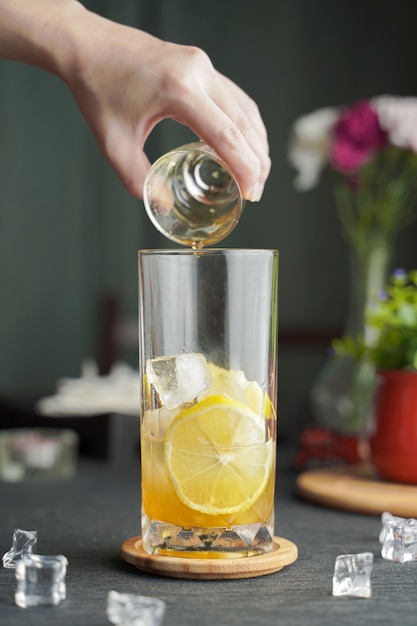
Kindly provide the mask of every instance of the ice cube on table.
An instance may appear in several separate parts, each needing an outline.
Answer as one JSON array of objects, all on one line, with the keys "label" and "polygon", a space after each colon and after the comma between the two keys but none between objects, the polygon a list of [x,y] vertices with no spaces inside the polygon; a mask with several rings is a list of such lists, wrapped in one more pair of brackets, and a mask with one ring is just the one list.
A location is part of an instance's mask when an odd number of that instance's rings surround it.
[{"label": "ice cube on table", "polygon": [[13,569],[16,567],[16,563],[24,557],[33,553],[37,543],[37,531],[31,531],[19,529],[14,529],[12,543],[12,547],[2,556],[3,567]]},{"label": "ice cube on table", "polygon": [[384,512],[381,517],[382,527],[379,537],[381,545],[381,554],[384,559],[401,563],[412,561],[417,561],[417,519],[411,518],[405,518],[394,516],[387,512]]},{"label": "ice cube on table", "polygon": [[110,591],[107,598],[107,616],[109,621],[116,626],[161,626],[166,607],[166,603],[158,598]]},{"label": "ice cube on table", "polygon": [[24,608],[42,605],[56,605],[66,598],[66,588],[65,579],[68,562],[65,556],[61,555],[53,555],[55,556],[33,554],[25,557],[17,563],[15,573],[17,584],[15,595],[15,602],[19,607]]},{"label": "ice cube on table", "polygon": [[387,522],[391,522],[395,521],[399,522],[404,521],[404,518],[392,515],[391,513],[387,512],[383,512],[381,516],[381,523],[382,525],[381,530],[379,536],[379,542],[382,544],[384,541],[387,533],[388,527],[388,526]]},{"label": "ice cube on table", "polygon": [[373,566],[373,554],[368,552],[353,554],[344,554],[336,557],[333,579],[333,583],[332,596],[347,596],[367,598],[371,598],[371,581],[370,579]]},{"label": "ice cube on table", "polygon": [[211,381],[211,377],[207,362],[203,354],[199,353],[192,353],[165,357],[159,357],[148,361],[146,367],[146,373],[149,385],[153,385],[158,394],[163,405],[169,409],[175,409],[184,403],[191,402],[203,391],[207,388]]}]

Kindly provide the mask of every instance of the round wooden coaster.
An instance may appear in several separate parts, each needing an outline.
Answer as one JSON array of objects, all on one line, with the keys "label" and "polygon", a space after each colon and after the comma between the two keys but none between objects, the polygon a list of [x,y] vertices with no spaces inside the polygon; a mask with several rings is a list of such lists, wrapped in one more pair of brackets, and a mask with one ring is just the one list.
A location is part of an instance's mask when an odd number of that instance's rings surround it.
[{"label": "round wooden coaster", "polygon": [[373,515],[379,515],[386,511],[394,515],[407,518],[417,517],[417,486],[390,482],[384,480],[378,477],[372,467],[366,464],[351,466],[346,466],[335,468],[324,468],[306,471],[300,474],[297,479],[297,490],[300,495],[324,506]]},{"label": "round wooden coaster", "polygon": [[235,579],[248,578],[271,574],[294,562],[297,558],[298,552],[296,545],[288,540],[280,537],[274,537],[272,552],[256,556],[236,558],[212,559],[187,558],[153,555],[146,553],[143,548],[141,535],[127,540],[121,546],[122,558],[142,571],[169,577],[207,580],[212,579]]}]

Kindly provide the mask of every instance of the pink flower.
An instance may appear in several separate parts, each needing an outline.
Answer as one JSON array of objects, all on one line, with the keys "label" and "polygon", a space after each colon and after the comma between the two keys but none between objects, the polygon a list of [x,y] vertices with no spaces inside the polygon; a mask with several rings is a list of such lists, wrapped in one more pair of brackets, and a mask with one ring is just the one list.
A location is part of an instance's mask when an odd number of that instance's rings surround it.
[{"label": "pink flower", "polygon": [[[371,164],[372,160],[391,146],[397,147],[406,153],[417,153],[417,97],[403,97],[384,95],[367,100],[363,99],[351,105],[340,107],[329,107],[318,109],[297,119],[293,125],[290,137],[288,153],[289,161],[298,172],[294,182],[296,189],[303,191],[313,188],[318,182],[322,172],[328,165],[349,179],[350,184],[359,184],[358,173],[363,166]],[[379,167],[378,160],[374,167]]]},{"label": "pink flower", "polygon": [[343,111],[333,130],[333,143],[330,154],[331,163],[335,169],[346,175],[352,175],[361,167],[371,160],[375,153],[387,144],[388,140],[386,132],[380,126],[377,113],[368,101],[359,101]]}]

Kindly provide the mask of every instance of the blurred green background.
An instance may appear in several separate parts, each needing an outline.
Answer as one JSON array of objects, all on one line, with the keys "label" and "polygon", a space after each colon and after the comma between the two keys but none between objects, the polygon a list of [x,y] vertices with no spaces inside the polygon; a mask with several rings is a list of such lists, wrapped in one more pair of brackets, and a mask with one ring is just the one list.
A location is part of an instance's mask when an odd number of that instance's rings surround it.
[{"label": "blurred green background", "polygon": [[[280,328],[279,397],[281,432],[297,433],[308,411],[308,393],[313,379],[327,354],[326,336],[342,329],[348,300],[348,266],[346,246],[339,231],[330,182],[326,179],[313,191],[301,195],[293,190],[293,174],[286,155],[289,128],[296,117],[322,106],[336,106],[379,94],[415,95],[417,86],[417,40],[415,33],[417,10],[416,0],[352,0],[343,3],[330,0],[133,0],[84,1],[85,6],[114,20],[134,25],[162,38],[204,48],[217,68],[236,82],[256,100],[268,128],[273,168],[261,203],[248,206],[235,232],[223,244],[232,247],[272,247],[280,250],[279,324]],[[27,403],[54,391],[57,378],[78,376],[84,357],[101,358],[102,299],[109,296],[117,301],[122,318],[137,318],[137,249],[172,245],[153,229],[140,202],[130,197],[101,155],[64,84],[48,73],[11,62],[0,60],[0,398],[8,402]],[[148,139],[147,150],[150,160],[193,137],[186,128],[171,122],[162,122]],[[416,239],[417,227],[413,225],[400,235],[395,262],[407,267],[417,267]],[[119,356],[135,365],[135,349]],[[305,334],[313,337],[312,341],[299,342]]]}]

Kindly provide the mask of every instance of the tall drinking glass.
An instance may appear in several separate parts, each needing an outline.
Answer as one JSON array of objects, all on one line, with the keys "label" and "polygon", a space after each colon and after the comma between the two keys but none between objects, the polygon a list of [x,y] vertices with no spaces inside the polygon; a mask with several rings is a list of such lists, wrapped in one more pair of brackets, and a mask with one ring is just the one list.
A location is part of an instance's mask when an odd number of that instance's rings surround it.
[{"label": "tall drinking glass", "polygon": [[278,252],[273,250],[207,249],[197,251],[181,250],[147,250],[139,252],[139,300],[141,404],[142,520],[143,546],[146,552],[158,555],[212,557],[250,556],[270,551],[273,543],[276,436]]}]

